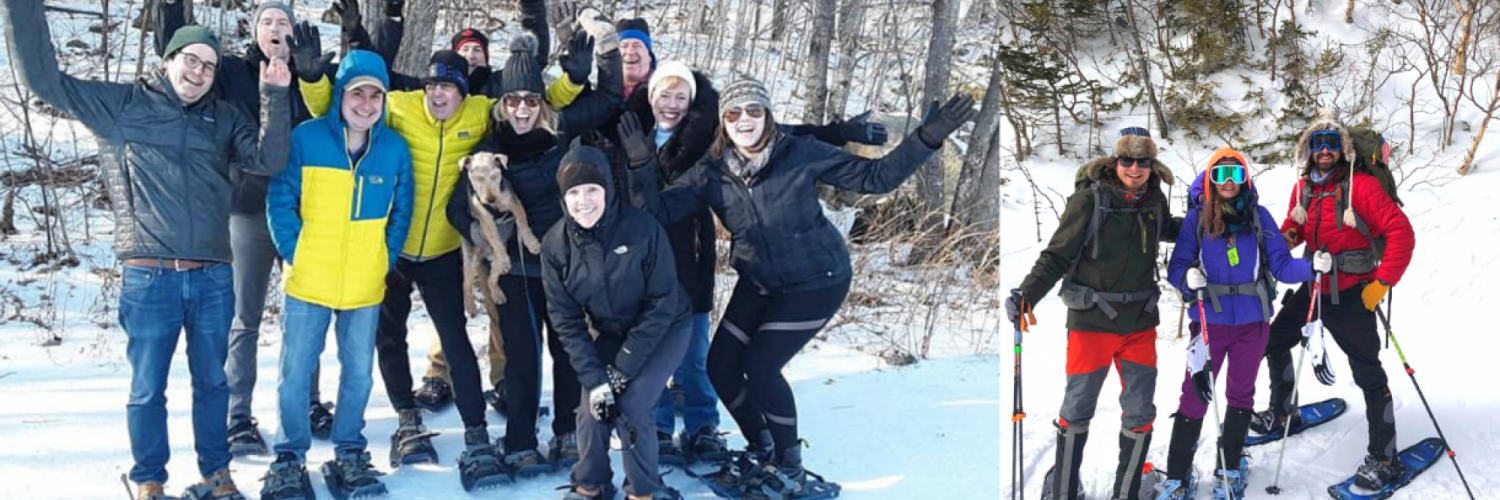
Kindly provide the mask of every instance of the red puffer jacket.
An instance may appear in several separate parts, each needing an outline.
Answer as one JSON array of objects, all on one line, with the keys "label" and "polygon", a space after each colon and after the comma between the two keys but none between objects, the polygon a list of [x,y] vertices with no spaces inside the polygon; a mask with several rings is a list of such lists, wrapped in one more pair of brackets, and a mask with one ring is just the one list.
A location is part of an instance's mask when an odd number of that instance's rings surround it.
[{"label": "red puffer jacket", "polygon": [[[1354,171],[1350,192],[1355,213],[1363,220],[1369,229],[1372,237],[1382,235],[1386,236],[1386,244],[1381,264],[1372,272],[1365,274],[1354,274],[1339,272],[1338,281],[1340,290],[1351,288],[1363,281],[1380,280],[1391,286],[1396,285],[1409,265],[1415,242],[1414,232],[1407,217],[1385,192],[1376,178],[1364,172]],[[1321,185],[1311,185],[1313,198],[1306,210],[1306,222],[1299,224],[1291,215],[1298,203],[1302,189],[1309,188],[1302,178],[1298,180],[1299,186],[1292,192],[1288,214],[1281,227],[1283,234],[1292,229],[1313,249],[1322,249],[1325,244],[1329,253],[1335,253],[1372,248],[1370,242],[1353,226],[1339,224],[1342,214],[1338,207],[1339,201],[1336,196],[1317,198],[1318,193],[1336,193],[1348,170],[1336,169],[1334,178]],[[1322,290],[1330,290],[1325,276]]]}]

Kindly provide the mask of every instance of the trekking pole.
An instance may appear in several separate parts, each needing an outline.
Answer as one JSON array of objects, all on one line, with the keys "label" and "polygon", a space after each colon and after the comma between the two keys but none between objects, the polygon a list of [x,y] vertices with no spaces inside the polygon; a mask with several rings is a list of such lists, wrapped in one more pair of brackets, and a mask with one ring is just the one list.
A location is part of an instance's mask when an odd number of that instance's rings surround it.
[{"label": "trekking pole", "polygon": [[1013,405],[1014,409],[1012,419],[1013,425],[1012,500],[1024,500],[1023,482],[1020,477],[1023,467],[1022,461],[1023,451],[1023,420],[1026,416],[1023,409],[1022,386],[1022,348],[1023,332],[1028,332],[1028,319],[1030,325],[1035,325],[1036,321],[1020,290],[1012,290],[1012,299],[1017,305],[1020,312],[1020,319],[1015,323],[1014,346],[1014,374]]},{"label": "trekking pole", "polygon": [[1414,370],[1410,366],[1393,334],[1389,323],[1384,312],[1377,307],[1375,311],[1386,329],[1387,337],[1396,349],[1406,372],[1413,383],[1428,415],[1447,450],[1447,454],[1454,465],[1471,500],[1475,498],[1465,477],[1456,459],[1456,455],[1443,433],[1414,375]]},{"label": "trekking pole", "polygon": [[[1291,419],[1289,414],[1283,426],[1282,444],[1278,460],[1275,478],[1273,485],[1266,487],[1267,494],[1279,495],[1282,491],[1279,485],[1279,479],[1284,459],[1287,441],[1289,440],[1289,427]],[[1311,302],[1305,322],[1311,322],[1314,312],[1320,308],[1320,284],[1324,274],[1320,272],[1315,274],[1315,278],[1312,285]],[[1307,350],[1305,346],[1298,358],[1298,365],[1295,372],[1293,389],[1291,397],[1295,401]],[[1294,410],[1301,412],[1293,403]],[[1318,318],[1321,322],[1321,314]]]},{"label": "trekking pole", "polygon": [[[1210,381],[1210,399],[1213,405],[1213,412],[1215,424],[1215,442],[1216,453],[1222,466],[1227,468],[1228,464],[1223,453],[1223,448],[1220,442],[1224,438],[1219,414],[1218,403],[1215,392],[1216,388],[1216,381],[1214,375],[1214,368],[1211,344],[1208,335],[1207,319],[1203,302],[1203,292],[1200,288],[1197,292],[1198,302],[1197,306],[1200,314],[1200,330],[1203,337],[1204,348],[1208,351],[1208,366],[1211,376]],[[1234,499],[1233,491],[1226,482],[1226,477],[1221,474],[1218,480],[1223,486],[1230,500]],[[1227,359],[1227,350],[1225,355]]]}]

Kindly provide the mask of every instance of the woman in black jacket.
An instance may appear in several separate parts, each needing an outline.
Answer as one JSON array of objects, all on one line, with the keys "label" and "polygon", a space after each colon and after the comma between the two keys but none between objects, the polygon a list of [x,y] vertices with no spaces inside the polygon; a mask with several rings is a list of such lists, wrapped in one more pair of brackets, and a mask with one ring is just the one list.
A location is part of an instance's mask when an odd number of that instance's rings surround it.
[{"label": "woman in black jacket", "polygon": [[[658,168],[637,120],[627,114],[619,130],[631,159],[630,188],[634,203],[649,210],[665,223],[689,216],[706,206],[713,210],[733,237],[732,259],[739,279],[710,348],[708,363],[712,383],[749,442],[750,468],[731,468],[719,478],[730,488],[753,482],[767,496],[797,494],[809,487],[801,459],[794,397],[780,370],[838,311],[849,289],[852,272],[843,237],[823,215],[816,188],[818,182],[861,193],[885,193],[894,190],[926,162],[948,136],[975,113],[972,98],[960,95],[930,112],[918,130],[882,159],[864,159],[810,139],[778,133],[765,87],[753,79],[743,78],[721,91],[721,121],[718,137],[709,156],[662,191],[658,185]],[[758,481],[739,481],[747,475],[758,475]]]},{"label": "woman in black jacket", "polygon": [[[508,408],[504,445],[506,465],[524,478],[571,465],[578,457],[574,416],[581,397],[578,378],[548,318],[539,258],[523,249],[513,231],[505,243],[512,261],[509,273],[501,278],[499,285],[508,301],[498,307],[506,361],[504,385]],[[541,68],[530,54],[512,54],[501,75],[502,97],[495,105],[496,124],[478,150],[504,154],[508,160],[504,173],[521,202],[538,239],[562,218],[562,203],[556,180],[559,165],[575,136],[599,126],[619,106],[622,90],[618,35],[598,11],[590,8],[578,16],[587,35],[593,37],[600,90],[577,100],[559,112],[545,103]],[[536,425],[541,391],[541,327],[546,326],[548,351],[552,357],[554,416],[552,424],[553,435],[544,458],[537,449]],[[471,191],[466,173],[457,187],[464,196],[454,196],[446,212],[453,227],[469,228],[471,220],[464,204]],[[459,231],[468,238],[470,231]]]},{"label": "woman in black jacket", "polygon": [[677,282],[672,250],[664,230],[654,217],[617,201],[608,160],[599,149],[582,145],[566,155],[556,181],[563,194],[568,217],[550,229],[543,240],[542,273],[549,315],[574,369],[588,393],[588,407],[578,415],[578,441],[582,457],[572,470],[573,488],[565,498],[572,500],[613,498],[608,438],[612,429],[619,429],[621,438],[628,441],[623,455],[627,481],[626,492],[631,499],[681,498],[661,483],[657,470],[658,449],[653,412],[664,385],[686,352],[690,324],[687,297]]}]

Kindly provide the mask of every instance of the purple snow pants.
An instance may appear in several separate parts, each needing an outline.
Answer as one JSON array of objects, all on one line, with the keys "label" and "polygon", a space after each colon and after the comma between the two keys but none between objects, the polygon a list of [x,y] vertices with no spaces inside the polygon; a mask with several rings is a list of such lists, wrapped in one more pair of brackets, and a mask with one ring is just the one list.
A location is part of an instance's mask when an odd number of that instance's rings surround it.
[{"label": "purple snow pants", "polygon": [[[1211,357],[1210,366],[1216,382],[1227,351],[1229,358],[1225,398],[1229,407],[1253,410],[1256,377],[1265,351],[1269,334],[1269,324],[1261,322],[1239,325],[1208,325],[1208,345]],[[1204,417],[1207,407],[1195,394],[1190,374],[1185,371],[1178,411],[1186,417],[1200,419]],[[1190,324],[1194,337],[1202,334],[1200,322],[1195,321]]]}]

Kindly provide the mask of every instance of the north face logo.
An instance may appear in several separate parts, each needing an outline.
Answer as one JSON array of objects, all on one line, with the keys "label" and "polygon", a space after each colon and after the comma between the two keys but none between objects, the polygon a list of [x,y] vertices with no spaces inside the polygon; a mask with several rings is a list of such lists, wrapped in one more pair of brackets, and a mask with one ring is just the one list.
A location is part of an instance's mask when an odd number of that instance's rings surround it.
[{"label": "north face logo", "polygon": [[614,250],[614,253],[618,255],[622,255],[626,254],[628,251],[628,247],[623,245],[618,247]]}]

